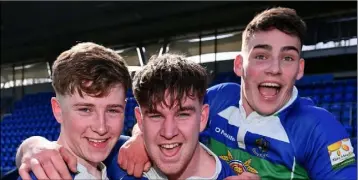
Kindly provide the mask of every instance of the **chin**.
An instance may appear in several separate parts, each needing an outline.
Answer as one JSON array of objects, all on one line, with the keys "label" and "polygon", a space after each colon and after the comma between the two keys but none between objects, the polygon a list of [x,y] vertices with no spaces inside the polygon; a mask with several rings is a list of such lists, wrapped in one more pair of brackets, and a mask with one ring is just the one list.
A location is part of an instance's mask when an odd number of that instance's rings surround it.
[{"label": "chin", "polygon": [[161,164],[163,165],[158,165],[159,169],[166,175],[175,175],[179,173],[182,168],[183,167],[181,167],[177,165],[175,166],[176,165]]},{"label": "chin", "polygon": [[107,156],[100,155],[96,156],[97,155],[92,155],[92,156],[87,158],[87,160],[93,162],[94,163],[98,163],[103,162],[106,158]]},{"label": "chin", "polygon": [[257,112],[262,115],[265,116],[269,116],[274,114],[277,110],[275,109],[258,109]]}]

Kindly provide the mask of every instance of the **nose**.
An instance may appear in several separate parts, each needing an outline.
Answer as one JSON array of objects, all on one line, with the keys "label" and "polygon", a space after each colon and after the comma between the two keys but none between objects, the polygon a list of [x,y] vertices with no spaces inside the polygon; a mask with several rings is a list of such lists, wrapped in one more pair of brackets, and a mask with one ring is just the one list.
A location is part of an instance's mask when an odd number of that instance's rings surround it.
[{"label": "nose", "polygon": [[166,117],[166,118],[163,122],[162,127],[160,132],[161,136],[167,139],[171,139],[178,135],[178,130],[177,123],[175,121],[174,117]]},{"label": "nose", "polygon": [[97,115],[99,116],[95,119],[93,124],[92,125],[92,130],[100,135],[105,135],[108,131],[108,127],[106,118],[104,114],[100,114],[102,115]]},{"label": "nose", "polygon": [[275,60],[274,58],[271,62],[270,60],[270,63],[267,69],[266,68],[266,73],[268,73],[272,75],[278,75],[282,73],[281,68],[281,62],[277,57]]}]

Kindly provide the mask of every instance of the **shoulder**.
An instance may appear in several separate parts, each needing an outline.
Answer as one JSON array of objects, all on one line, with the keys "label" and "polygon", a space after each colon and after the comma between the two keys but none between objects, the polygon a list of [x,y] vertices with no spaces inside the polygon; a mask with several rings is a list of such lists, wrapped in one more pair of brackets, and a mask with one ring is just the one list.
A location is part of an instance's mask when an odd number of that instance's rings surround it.
[{"label": "shoulder", "polygon": [[220,83],[222,84],[218,84],[207,89],[207,93],[210,94],[214,95],[214,94],[218,93],[222,93],[227,92],[225,93],[235,94],[240,93],[240,86],[241,88],[240,84],[234,83]]},{"label": "shoulder", "polygon": [[205,98],[205,103],[209,104],[211,114],[215,114],[215,112],[219,111],[228,107],[229,106],[234,105],[238,103],[240,99],[240,85],[236,83],[222,83],[209,88],[207,91]]},{"label": "shoulder", "polygon": [[296,134],[301,137],[306,136],[305,138],[310,138],[310,141],[315,142],[317,141],[329,143],[333,143],[342,139],[349,137],[345,129],[338,119],[336,119],[334,115],[328,111],[322,108],[316,106],[312,104],[308,103],[304,100],[299,99],[294,105],[290,111],[286,119],[288,126],[291,126],[291,131],[296,131],[295,135]]},{"label": "shoulder", "polygon": [[336,119],[334,115],[328,111],[323,108],[315,106],[315,105],[309,103],[304,99],[300,99],[294,106],[291,112],[290,113],[290,118],[295,117],[296,120],[300,123],[307,124],[305,125],[310,125],[310,127],[323,128],[332,128],[336,126],[341,126],[341,124],[338,119]]}]

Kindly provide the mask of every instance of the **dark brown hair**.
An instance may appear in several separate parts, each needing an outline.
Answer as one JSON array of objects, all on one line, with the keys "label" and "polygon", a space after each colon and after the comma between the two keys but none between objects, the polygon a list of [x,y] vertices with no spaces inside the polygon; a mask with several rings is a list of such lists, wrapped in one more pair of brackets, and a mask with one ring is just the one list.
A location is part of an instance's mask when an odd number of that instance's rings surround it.
[{"label": "dark brown hair", "polygon": [[76,89],[82,98],[83,97],[82,93],[86,93],[88,95],[96,97],[101,97],[107,95],[109,91],[114,85],[121,84],[126,91],[129,87],[130,89],[131,81],[129,72],[125,62],[116,52],[110,49],[94,43],[88,42],[84,43],[80,43],[74,46],[70,49],[60,54],[52,66],[53,71],[52,76],[52,85],[56,93],[62,95],[73,95]]},{"label": "dark brown hair", "polygon": [[[148,61],[150,62],[135,74],[133,81],[133,93],[139,105],[147,107],[151,110],[155,110],[156,106],[162,104],[170,108],[172,108],[175,104],[181,107],[181,103],[184,98],[188,97],[192,99],[197,98],[202,102],[207,88],[207,73],[205,68],[198,64],[189,60],[185,56],[178,54],[169,54],[169,53],[158,57],[154,56]],[[170,102],[165,102],[165,96],[170,96]]]},{"label": "dark brown hair", "polygon": [[294,9],[279,7],[275,7],[277,8],[272,8],[264,11],[254,17],[252,21],[247,25],[242,35],[243,47],[247,47],[247,43],[254,33],[262,31],[267,31],[275,28],[287,34],[297,36],[300,40],[302,48],[306,31],[306,25],[304,21],[297,15]]}]

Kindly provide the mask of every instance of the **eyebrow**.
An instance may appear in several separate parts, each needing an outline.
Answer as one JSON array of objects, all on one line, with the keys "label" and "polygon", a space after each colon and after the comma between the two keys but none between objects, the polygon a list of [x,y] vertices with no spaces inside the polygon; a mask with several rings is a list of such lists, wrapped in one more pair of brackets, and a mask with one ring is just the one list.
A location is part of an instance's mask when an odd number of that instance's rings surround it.
[{"label": "eyebrow", "polygon": [[[272,46],[267,44],[258,44],[254,46],[253,49],[263,49],[271,51],[272,50]],[[285,51],[293,50],[297,52],[298,54],[299,52],[299,51],[296,47],[292,46],[286,46],[282,47],[280,51],[282,52]]]},{"label": "eyebrow", "polygon": [[281,48],[281,51],[286,51],[293,50],[297,52],[299,55],[299,51],[296,47],[292,46],[285,46]]},{"label": "eyebrow", "polygon": [[[178,112],[183,111],[189,111],[196,112],[196,108],[193,106],[184,106],[180,108],[176,111]],[[155,109],[147,109],[149,110],[145,110],[144,113],[145,114],[156,114],[156,113],[160,114],[160,112]]]},{"label": "eyebrow", "polygon": [[196,110],[197,109],[193,106],[185,106],[183,107],[182,107],[178,110],[181,111],[191,111],[195,112]]},{"label": "eyebrow", "polygon": [[124,106],[120,104],[110,104],[106,106],[109,108],[117,108],[124,109]]},{"label": "eyebrow", "polygon": [[74,107],[83,106],[94,107],[94,104],[88,103],[77,103],[72,106]]},{"label": "eyebrow", "polygon": [[263,49],[271,51],[272,50],[272,46],[271,46],[267,44],[258,44],[254,46],[253,49]]},{"label": "eyebrow", "polygon": [[[77,103],[73,105],[73,107],[84,106],[89,107],[93,107],[96,105],[89,103]],[[110,108],[117,108],[124,109],[124,106],[119,104],[110,104],[105,107]]]}]

